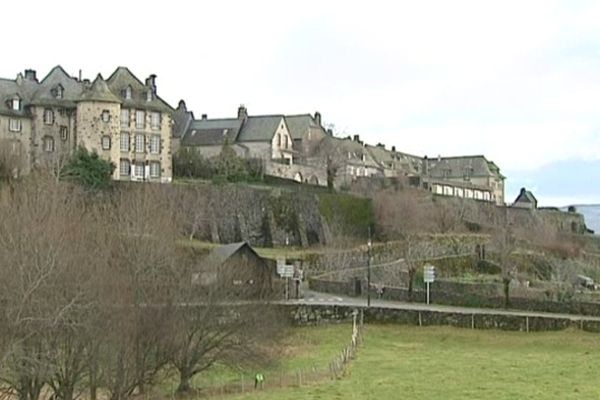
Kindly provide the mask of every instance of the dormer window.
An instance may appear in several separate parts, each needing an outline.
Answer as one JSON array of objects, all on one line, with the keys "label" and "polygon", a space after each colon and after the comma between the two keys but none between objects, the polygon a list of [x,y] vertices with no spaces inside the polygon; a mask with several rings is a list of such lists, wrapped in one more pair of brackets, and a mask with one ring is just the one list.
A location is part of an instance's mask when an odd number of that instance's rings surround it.
[{"label": "dormer window", "polygon": [[20,98],[18,97],[16,97],[12,99],[12,110],[14,110],[16,111],[20,110]]},{"label": "dormer window", "polygon": [[64,94],[64,88],[60,84],[52,90],[55,98],[58,99],[62,99]]},{"label": "dormer window", "polygon": [[127,100],[131,100],[132,96],[132,91],[131,86],[127,86],[122,92],[122,96]]}]

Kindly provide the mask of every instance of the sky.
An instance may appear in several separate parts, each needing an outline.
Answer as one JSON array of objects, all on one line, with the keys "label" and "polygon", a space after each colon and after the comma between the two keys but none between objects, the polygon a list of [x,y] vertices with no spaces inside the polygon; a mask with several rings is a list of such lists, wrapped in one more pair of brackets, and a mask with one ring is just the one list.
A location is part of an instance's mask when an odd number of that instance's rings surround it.
[{"label": "sky", "polygon": [[415,155],[442,156],[482,154],[496,162],[507,177],[507,200],[513,199],[522,185],[533,191],[542,206],[600,203],[600,185],[595,184],[600,171],[600,2],[571,0],[433,1],[311,1],[292,2],[263,0],[171,1],[103,1],[33,0],[3,4],[4,38],[0,77],[11,78],[28,67],[37,70],[40,78],[59,63],[74,76],[81,70],[85,78],[93,79],[99,72],[106,78],[120,65],[127,66],[141,79],[156,73],[159,95],[175,107],[181,98],[197,116],[235,117],[238,105],[245,104],[250,115],[312,113],[318,110],[339,135],[357,135],[370,144],[382,143]]}]

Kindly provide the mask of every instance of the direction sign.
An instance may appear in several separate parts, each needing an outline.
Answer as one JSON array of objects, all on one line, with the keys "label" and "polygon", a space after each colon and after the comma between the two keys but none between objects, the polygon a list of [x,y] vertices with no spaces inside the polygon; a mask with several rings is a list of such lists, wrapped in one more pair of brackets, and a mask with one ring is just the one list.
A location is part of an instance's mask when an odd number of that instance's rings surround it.
[{"label": "direction sign", "polygon": [[294,274],[294,266],[292,265],[278,265],[277,270],[278,274],[283,278],[292,278]]},{"label": "direction sign", "polygon": [[423,278],[425,283],[433,283],[435,280],[435,267],[431,265],[427,265],[425,266],[424,267],[424,271]]}]

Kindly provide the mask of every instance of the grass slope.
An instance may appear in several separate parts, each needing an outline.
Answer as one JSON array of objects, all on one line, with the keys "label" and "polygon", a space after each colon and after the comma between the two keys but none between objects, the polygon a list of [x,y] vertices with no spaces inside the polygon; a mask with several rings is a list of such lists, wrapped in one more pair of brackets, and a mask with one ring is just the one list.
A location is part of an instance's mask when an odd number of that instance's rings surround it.
[{"label": "grass slope", "polygon": [[468,330],[445,327],[430,327],[424,328],[390,325],[368,327],[364,346],[350,368],[348,375],[342,380],[298,388],[276,390],[236,397],[232,399],[345,399],[511,399],[600,399],[600,382],[597,378],[600,367],[600,336],[578,331],[531,333]]}]

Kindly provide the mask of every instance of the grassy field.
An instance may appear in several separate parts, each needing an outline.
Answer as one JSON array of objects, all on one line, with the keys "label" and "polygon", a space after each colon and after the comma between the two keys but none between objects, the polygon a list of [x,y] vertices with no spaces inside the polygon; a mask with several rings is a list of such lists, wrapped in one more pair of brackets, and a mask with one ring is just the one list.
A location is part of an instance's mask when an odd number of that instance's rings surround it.
[{"label": "grassy field", "polygon": [[[352,329],[351,323],[325,326],[317,328],[311,327],[291,328],[281,344],[281,348],[274,353],[272,358],[280,360],[267,367],[241,367],[239,371],[222,365],[218,365],[203,373],[196,376],[192,382],[192,386],[200,388],[209,388],[229,384],[240,384],[242,378],[248,387],[252,386],[255,373],[260,371],[269,379],[279,379],[281,374],[286,375],[315,368],[320,369],[327,369],[330,361],[339,354],[342,349],[350,340]],[[177,387],[177,377],[170,373],[163,378],[158,388],[162,396],[170,396]]]},{"label": "grassy field", "polygon": [[[600,399],[600,335],[576,331],[529,333],[469,330],[446,327],[431,327],[423,328],[393,325],[367,327],[364,346],[360,349],[358,357],[351,365],[346,377],[341,380],[293,388],[268,390],[259,393],[228,397],[228,399],[345,399],[525,399]],[[342,327],[327,327],[304,330],[315,337],[316,343]],[[335,352],[330,342],[325,348]],[[340,332],[340,337],[345,337],[346,332]]]}]

